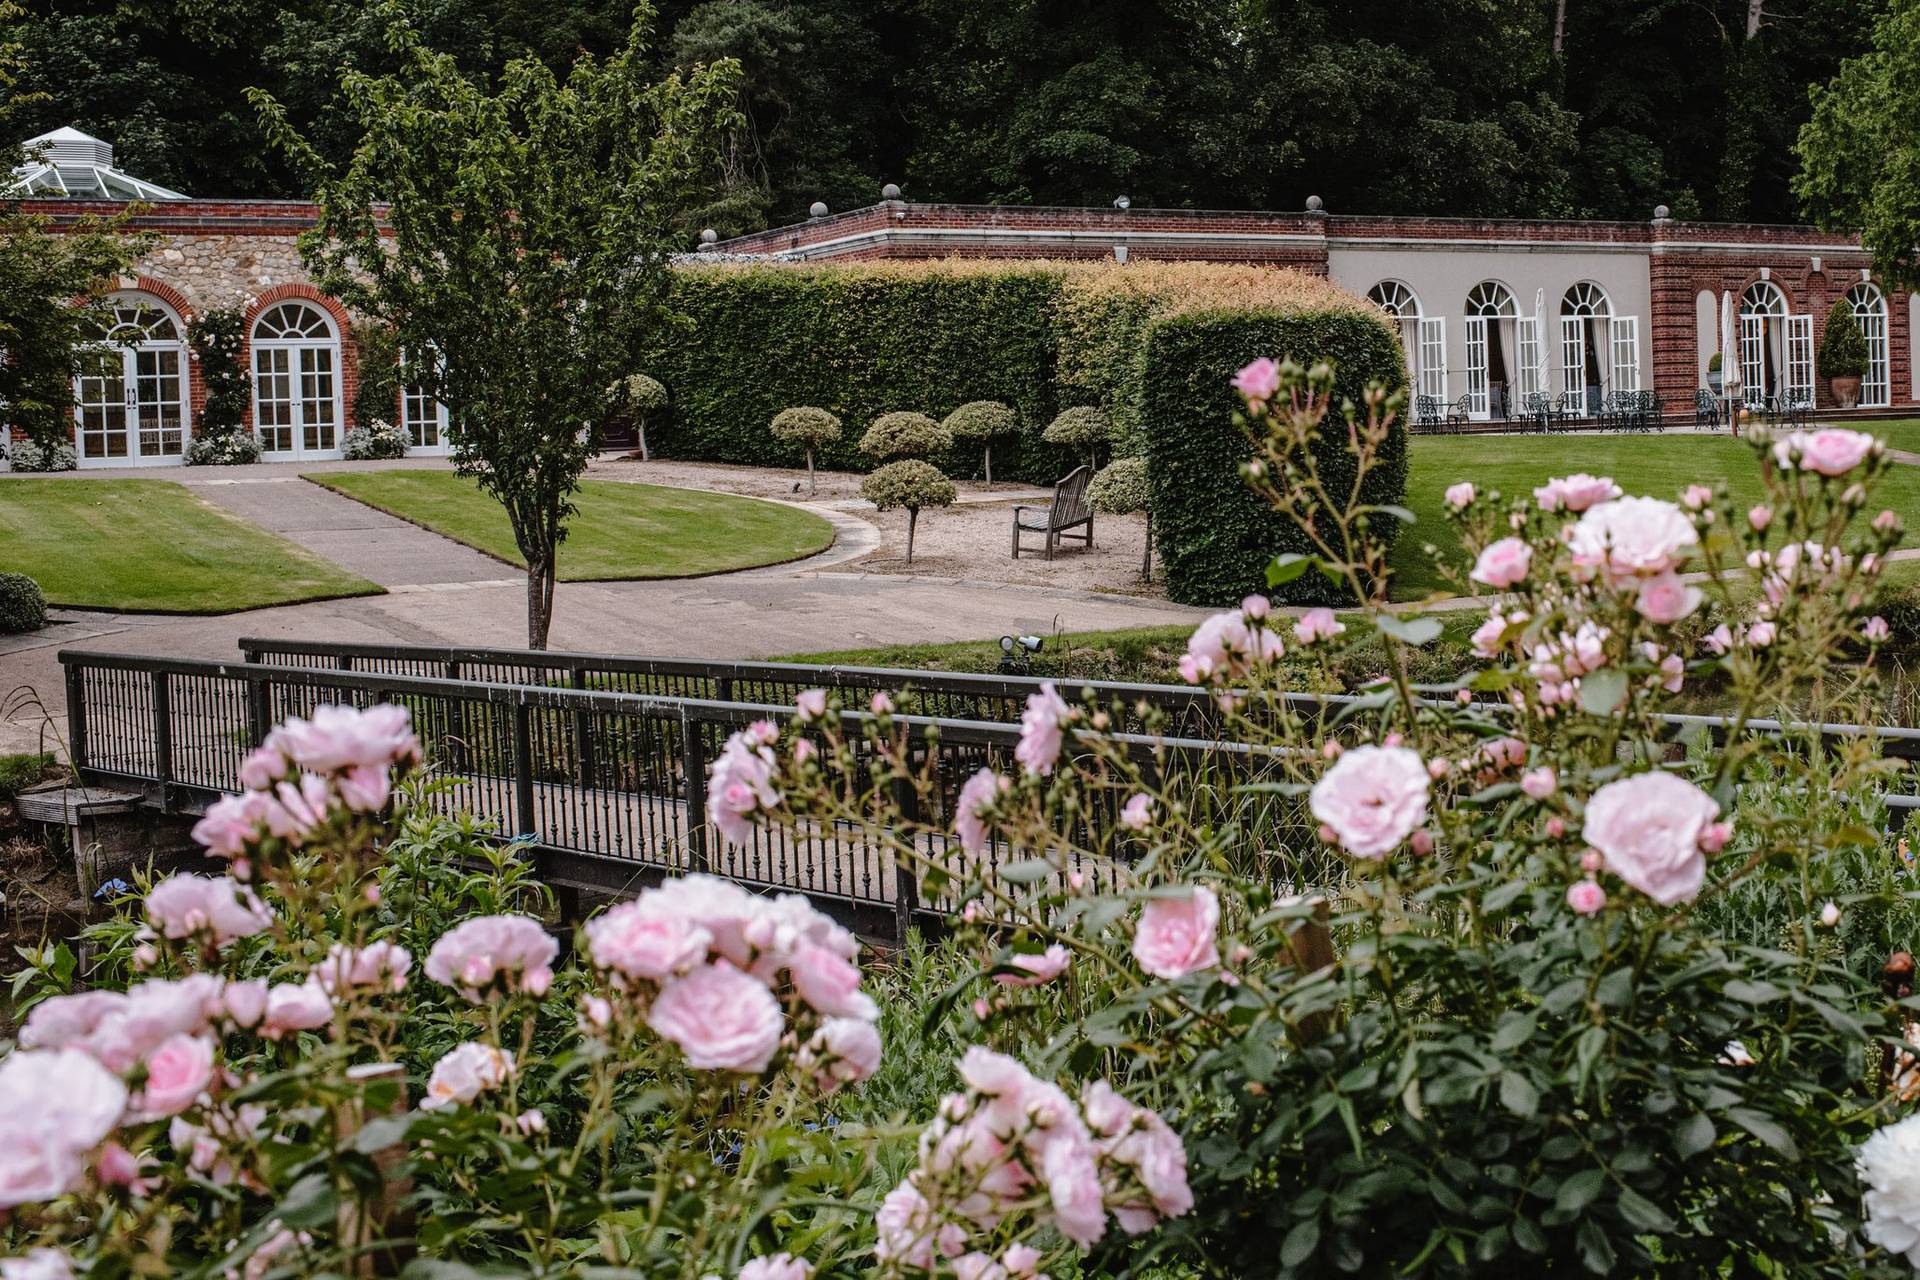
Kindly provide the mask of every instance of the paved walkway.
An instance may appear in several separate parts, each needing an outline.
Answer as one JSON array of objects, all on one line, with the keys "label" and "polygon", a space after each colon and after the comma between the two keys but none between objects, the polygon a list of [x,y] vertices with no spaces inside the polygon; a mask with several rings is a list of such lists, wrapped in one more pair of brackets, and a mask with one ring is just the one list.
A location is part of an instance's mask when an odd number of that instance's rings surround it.
[{"label": "paved walkway", "polygon": [[[61,648],[88,648],[169,656],[236,659],[239,636],[401,643],[521,646],[525,641],[524,581],[511,567],[459,544],[297,478],[297,472],[324,469],[324,464],[266,464],[204,473],[84,472],[82,478],[131,474],[186,483],[200,495],[388,588],[387,595],[193,618],[56,611],[57,624],[35,635],[0,639],[0,753],[36,749],[49,715],[64,729],[64,688],[56,655]],[[848,564],[878,544],[878,530],[853,514],[825,506],[806,507],[835,524],[836,543],[821,555],[793,564],[687,580],[561,584],[550,642],[557,648],[644,655],[752,658],[845,648],[972,639],[995,635],[1191,623],[1206,612],[1153,600],[994,583],[860,573]]]}]

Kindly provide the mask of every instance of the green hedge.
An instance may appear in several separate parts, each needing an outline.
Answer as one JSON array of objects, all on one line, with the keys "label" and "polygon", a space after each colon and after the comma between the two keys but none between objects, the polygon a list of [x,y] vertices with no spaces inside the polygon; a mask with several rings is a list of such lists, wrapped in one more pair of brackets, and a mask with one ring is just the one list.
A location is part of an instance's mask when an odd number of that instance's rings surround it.
[{"label": "green hedge", "polygon": [[[1239,368],[1259,356],[1292,357],[1305,364],[1324,359],[1336,365],[1338,391],[1357,402],[1365,385],[1376,380],[1392,388],[1405,387],[1406,376],[1400,344],[1381,319],[1345,309],[1308,311],[1204,312],[1165,318],[1149,326],[1144,343],[1141,399],[1157,545],[1170,598],[1185,603],[1220,607],[1265,587],[1264,569],[1276,553],[1312,551],[1304,533],[1257,498],[1237,473],[1252,449],[1230,418],[1240,403],[1229,382]],[[1366,496],[1372,502],[1398,503],[1404,495],[1407,461],[1405,426],[1397,425],[1387,447],[1387,464],[1369,474]],[[1330,486],[1351,488],[1355,469],[1342,433],[1329,433],[1316,448],[1320,467]],[[1338,590],[1321,575],[1308,572],[1272,594],[1286,604],[1340,603]],[[1390,538],[1397,527],[1378,530]]]},{"label": "green hedge", "polygon": [[[874,464],[856,446],[874,417],[906,409],[942,418],[963,403],[981,399],[1005,402],[1020,416],[1019,433],[993,443],[996,473],[1047,483],[1071,469],[1065,452],[1040,442],[1039,433],[1057,411],[1052,309],[1063,278],[1057,269],[1033,267],[922,272],[772,265],[695,267],[677,273],[672,304],[692,325],[664,335],[660,346],[642,353],[637,364],[668,386],[673,403],[649,438],[656,454],[666,458],[799,467],[806,462],[802,446],[773,440],[768,428],[776,413],[797,405],[814,405],[838,415],[846,425],[842,439],[818,449],[816,461],[826,468],[865,471]],[[965,441],[932,462],[956,478],[972,478],[980,471],[981,442]]]}]

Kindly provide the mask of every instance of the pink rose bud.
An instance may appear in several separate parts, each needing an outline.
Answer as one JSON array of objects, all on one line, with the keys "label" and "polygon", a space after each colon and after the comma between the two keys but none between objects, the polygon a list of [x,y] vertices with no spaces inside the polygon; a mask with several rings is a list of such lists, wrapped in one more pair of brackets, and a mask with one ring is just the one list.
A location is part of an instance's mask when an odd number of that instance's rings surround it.
[{"label": "pink rose bud", "polygon": [[1748,511],[1748,520],[1751,527],[1756,531],[1764,531],[1771,523],[1773,516],[1772,508],[1764,504],[1757,504]]},{"label": "pink rose bud", "polygon": [[1467,705],[1471,703],[1472,699],[1472,695],[1470,690],[1464,688],[1457,691],[1456,696],[1456,702],[1461,705]]},{"label": "pink rose bud", "polygon": [[104,1185],[125,1188],[132,1187],[139,1179],[139,1163],[136,1157],[118,1142],[109,1142],[100,1152],[96,1165],[97,1176]]},{"label": "pink rose bud", "polygon": [[1876,615],[1866,623],[1863,632],[1865,639],[1870,643],[1877,644],[1886,641],[1890,636],[1890,627],[1884,617]]},{"label": "pink rose bud", "polygon": [[1388,734],[1384,741],[1383,745],[1387,747],[1398,747],[1402,745],[1404,740],[1401,734],[1396,732]]},{"label": "pink rose bud", "polygon": [[1245,597],[1241,603],[1242,612],[1250,619],[1259,620],[1268,616],[1271,606],[1270,600],[1266,597],[1255,594]]},{"label": "pink rose bud", "polygon": [[1070,888],[1077,890],[1082,889],[1085,883],[1085,878],[1083,873],[1077,870],[1073,870],[1069,872],[1067,877]]},{"label": "pink rose bud", "polygon": [[1716,821],[1705,827],[1701,832],[1698,843],[1701,849],[1708,853],[1718,853],[1723,849],[1731,837],[1732,831],[1731,823],[1726,821]]},{"label": "pink rose bud", "polygon": [[1437,780],[1447,775],[1451,767],[1450,763],[1445,757],[1435,757],[1428,762],[1428,772],[1430,777]]},{"label": "pink rose bud", "polygon": [[1894,511],[1887,509],[1875,516],[1871,526],[1875,531],[1885,534],[1897,529],[1900,525],[1900,519]]},{"label": "pink rose bud", "polygon": [[1341,744],[1336,741],[1330,740],[1323,744],[1322,750],[1323,758],[1330,760],[1338,759],[1343,750]]},{"label": "pink rose bud", "polygon": [[1551,766],[1541,766],[1524,773],[1520,782],[1523,792],[1530,797],[1540,801],[1552,796],[1557,788],[1557,774]]},{"label": "pink rose bud", "polygon": [[1749,645],[1758,648],[1768,647],[1775,639],[1777,634],[1775,625],[1771,622],[1763,619],[1752,624],[1746,630],[1745,637]]},{"label": "pink rose bud", "polygon": [[1824,927],[1831,928],[1836,927],[1841,918],[1841,910],[1836,902],[1828,901],[1824,906],[1820,914],[1820,922]]},{"label": "pink rose bud", "polygon": [[886,691],[875,692],[870,702],[870,709],[874,715],[891,715],[894,710],[894,703]]},{"label": "pink rose bud", "polygon": [[1252,949],[1244,943],[1237,943],[1229,950],[1228,961],[1235,966],[1244,965],[1252,955]]},{"label": "pink rose bud", "polygon": [[1682,495],[1682,503],[1689,509],[1698,511],[1706,506],[1712,501],[1713,493],[1711,488],[1696,483],[1689,485]]},{"label": "pink rose bud", "polygon": [[991,1014],[991,1006],[985,998],[976,998],[971,1007],[978,1021],[987,1021]]},{"label": "pink rose bud", "polygon": [[377,882],[369,882],[364,891],[364,897],[367,904],[377,906],[381,900],[381,891]]},{"label": "pink rose bud", "polygon": [[599,996],[589,996],[583,1001],[582,1010],[583,1017],[586,1023],[596,1028],[604,1028],[609,1025],[612,1017],[612,1007],[609,1001]]},{"label": "pink rose bud", "polygon": [[142,943],[137,945],[132,954],[132,962],[135,969],[143,971],[152,968],[159,960],[159,954],[156,948],[150,943]]},{"label": "pink rose bud", "polygon": [[1546,821],[1545,828],[1547,836],[1552,839],[1559,839],[1564,836],[1566,829],[1564,820],[1558,815],[1553,815]]},{"label": "pink rose bud", "polygon": [[1598,883],[1590,879],[1576,882],[1567,890],[1567,902],[1569,907],[1578,914],[1588,917],[1597,914],[1606,904],[1606,894]]},{"label": "pink rose bud", "polygon": [[827,691],[822,688],[811,688],[800,692],[796,697],[796,707],[799,717],[803,719],[817,719],[825,714],[827,706]]},{"label": "pink rose bud", "polygon": [[1597,850],[1589,848],[1583,852],[1581,859],[1581,868],[1590,873],[1599,871],[1603,864],[1603,857]]},{"label": "pink rose bud", "polygon": [[1457,511],[1462,510],[1473,502],[1476,495],[1475,486],[1470,482],[1463,481],[1450,486],[1444,491],[1444,500],[1448,506]]},{"label": "pink rose bud", "polygon": [[515,1121],[516,1126],[523,1135],[530,1136],[547,1132],[547,1123],[543,1114],[538,1108],[525,1111],[518,1116]]},{"label": "pink rose bud", "polygon": [[1434,839],[1430,832],[1423,828],[1412,833],[1409,841],[1412,852],[1418,856],[1425,856],[1431,853],[1434,847]]},{"label": "pink rose bud", "polygon": [[1333,843],[1337,839],[1336,834],[1330,825],[1324,823],[1319,826],[1317,834],[1319,839],[1327,843]]}]

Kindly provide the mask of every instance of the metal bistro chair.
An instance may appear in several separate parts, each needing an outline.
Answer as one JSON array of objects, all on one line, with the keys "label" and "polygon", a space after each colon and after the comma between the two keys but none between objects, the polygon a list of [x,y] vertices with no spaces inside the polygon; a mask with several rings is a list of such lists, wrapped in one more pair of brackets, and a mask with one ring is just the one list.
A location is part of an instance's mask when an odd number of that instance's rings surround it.
[{"label": "metal bistro chair", "polygon": [[[1043,516],[1029,518],[1022,514],[1041,509],[1023,505],[1013,506],[1012,558],[1018,559],[1023,548],[1022,537],[1023,531],[1044,534],[1043,559],[1050,561],[1058,544],[1070,537],[1083,542],[1089,550],[1093,545],[1093,515],[1086,497],[1091,471],[1087,466],[1081,465],[1056,484],[1051,503]],[[1083,527],[1084,534],[1073,534],[1068,531]]]},{"label": "metal bistro chair", "polygon": [[1448,415],[1449,429],[1456,431],[1464,431],[1472,420],[1472,394],[1461,395],[1451,406]]},{"label": "metal bistro chair", "polygon": [[1576,430],[1581,420],[1587,416],[1587,401],[1584,391],[1565,391],[1559,398],[1559,420],[1562,430]]},{"label": "metal bistro chair", "polygon": [[1711,390],[1704,388],[1698,388],[1695,393],[1694,402],[1695,425],[1717,429],[1723,424],[1719,401]]},{"label": "metal bistro chair", "polygon": [[1794,428],[1804,428],[1810,424],[1813,413],[1814,405],[1812,393],[1803,389],[1783,393],[1780,397],[1779,417],[1784,425]]},{"label": "metal bistro chair", "polygon": [[1446,424],[1443,403],[1439,398],[1430,395],[1423,394],[1415,396],[1413,426],[1416,431],[1427,433],[1437,433],[1444,430]]},{"label": "metal bistro chair", "polygon": [[1523,415],[1536,431],[1545,433],[1551,430],[1556,413],[1553,404],[1553,397],[1547,393],[1537,391],[1527,393],[1523,399]]}]

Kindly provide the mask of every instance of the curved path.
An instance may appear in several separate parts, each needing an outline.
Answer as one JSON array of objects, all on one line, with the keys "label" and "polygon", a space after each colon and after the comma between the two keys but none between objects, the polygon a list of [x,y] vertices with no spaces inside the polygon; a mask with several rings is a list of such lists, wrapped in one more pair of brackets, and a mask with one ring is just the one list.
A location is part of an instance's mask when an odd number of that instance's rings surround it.
[{"label": "curved path", "polygon": [[[141,477],[176,480],[204,497],[388,588],[386,595],[191,618],[56,610],[57,625],[28,637],[0,637],[0,697],[30,689],[39,707],[15,697],[0,712],[0,754],[36,749],[48,711],[64,727],[59,647],[82,647],[173,656],[235,659],[240,635],[374,642],[516,646],[525,644],[524,580],[508,567],[465,546],[296,478],[328,464],[279,464]],[[837,540],[826,552],[799,562],[695,579],[559,584],[551,642],[557,648],[635,654],[743,658],[876,645],[973,639],[999,634],[1191,623],[1206,612],[1160,601],[985,582],[858,573],[844,566],[878,544],[878,531],[858,517],[829,507],[798,504],[834,523]],[[83,476],[101,478],[133,473],[88,470]]]}]

